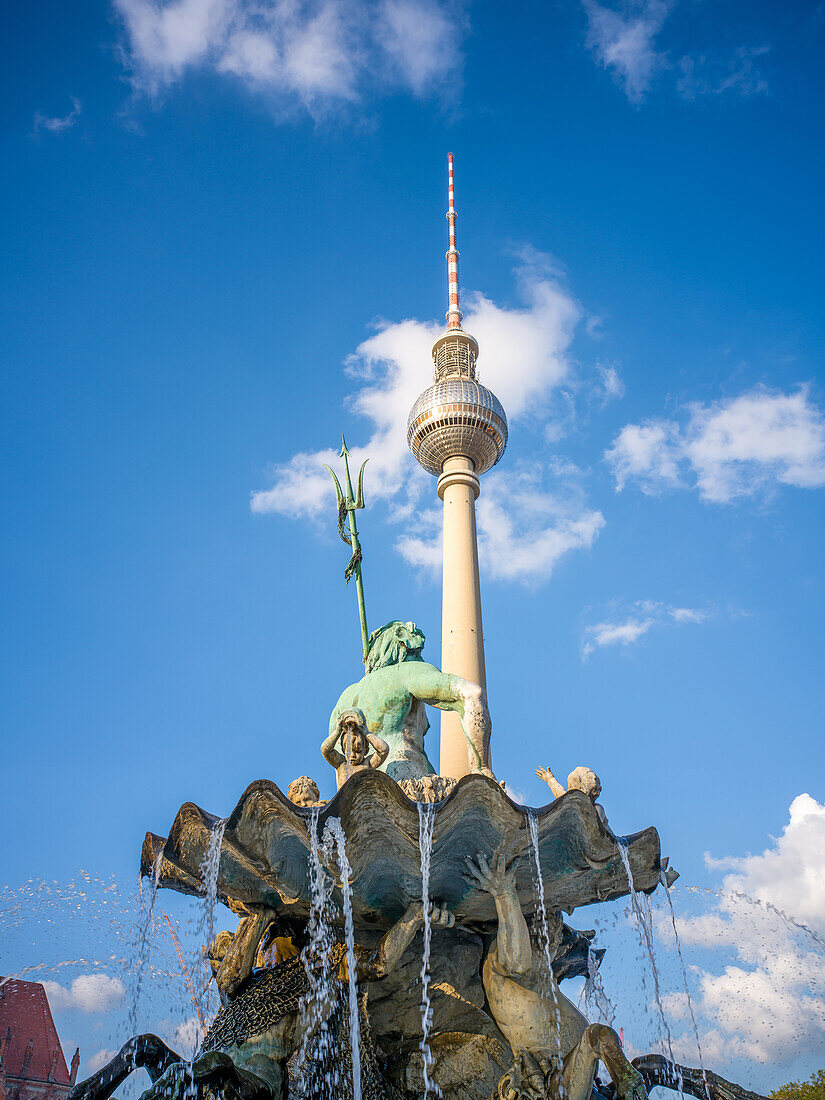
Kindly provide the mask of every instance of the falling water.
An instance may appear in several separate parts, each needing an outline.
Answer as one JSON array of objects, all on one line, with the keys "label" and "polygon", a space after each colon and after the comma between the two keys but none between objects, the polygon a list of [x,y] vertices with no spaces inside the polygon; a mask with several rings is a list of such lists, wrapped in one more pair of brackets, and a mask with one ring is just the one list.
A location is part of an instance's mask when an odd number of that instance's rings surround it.
[{"label": "falling water", "polygon": [[334,1041],[329,1024],[335,1004],[334,978],[331,970],[330,953],[334,942],[331,908],[332,879],[325,871],[321,858],[327,848],[319,845],[318,831],[319,807],[312,807],[309,826],[310,853],[309,874],[312,900],[307,929],[309,939],[301,954],[309,989],[300,1002],[300,1013],[303,1030],[303,1041],[296,1060],[296,1072],[302,1077],[312,1070],[312,1063],[333,1066],[326,1073],[325,1085],[330,1093],[341,1088],[332,1058]]},{"label": "falling water", "polygon": [[222,844],[227,823],[227,819],[217,819],[211,828],[209,841],[200,868],[201,879],[205,887],[203,914],[199,929],[206,938],[206,945],[209,946],[214,938],[215,912],[217,901],[217,884],[219,873]]},{"label": "falling water", "polygon": [[[655,959],[651,908],[649,896],[636,892],[630,863],[628,845],[625,840],[617,838],[617,844],[627,879],[632,908],[641,944],[649,959],[654,988],[654,996],[660,1021],[662,1036],[666,1044],[670,1062],[674,1062],[671,1033],[662,1004],[658,971]],[[676,1082],[680,1096],[684,1097],[681,1074],[677,1072]]]},{"label": "falling water", "polygon": [[[534,882],[539,902],[540,935],[547,974],[547,985],[552,998],[556,1029],[556,1053],[555,1060],[560,1079],[559,1083],[562,1099],[567,1094],[561,1074],[563,1067],[561,1020],[561,1014],[552,966],[553,961],[548,924],[544,887],[540,859],[537,815],[535,809],[527,808],[527,815],[533,860]],[[547,996],[544,989],[543,996]]]},{"label": "falling water", "polygon": [[148,941],[153,925],[153,919],[159,884],[163,854],[161,849],[155,858],[148,887],[145,887],[141,877],[138,881],[139,903],[140,907],[137,938],[135,944],[135,958],[133,964],[134,978],[132,984],[132,993],[128,1018],[130,1034],[137,1034],[137,1014],[144,969],[148,951]]},{"label": "falling water", "polygon": [[434,1061],[429,1044],[429,1034],[432,1022],[432,1008],[429,994],[431,938],[432,933],[429,891],[430,872],[435,814],[435,805],[418,802],[420,862],[422,881],[423,941],[422,964],[420,975],[422,990],[421,1008],[422,1028],[422,1036],[419,1046],[422,1055],[423,1065],[424,1100],[431,1092],[440,1097],[441,1091],[429,1074]]},{"label": "falling water", "polygon": [[[215,918],[218,896],[218,881],[223,839],[228,819],[219,818],[215,820],[210,829],[209,838],[199,870],[204,889],[203,905],[197,927],[195,954],[190,968],[192,983],[194,990],[190,990],[198,1020],[202,1023],[210,1014],[209,1006],[204,1001],[212,976],[211,968],[206,954],[201,952],[200,945],[209,948],[215,936]],[[203,971],[203,979],[199,981],[197,976],[199,971]]]},{"label": "falling water", "polygon": [[349,995],[349,1019],[353,1077],[353,1100],[361,1100],[361,1076],[360,1025],[357,978],[357,964],[355,949],[351,886],[351,869],[346,851],[346,840],[344,830],[340,819],[332,818],[326,824],[325,835],[328,829],[335,841],[339,867],[342,891],[346,941]]},{"label": "falling water", "polygon": [[597,955],[591,943],[588,943],[587,954],[587,972],[580,1002],[584,1004],[586,1016],[592,1015],[591,1005],[602,1022],[612,1027],[616,1013],[616,1006],[607,995],[599,972]]},{"label": "falling water", "polygon": [[710,1094],[702,1054],[700,1037],[692,1000],[689,989],[684,959],[675,919],[675,914],[669,886],[664,872],[660,872],[660,879],[668,903],[672,927],[677,951],[680,962],[686,998],[693,1030],[696,1040],[698,1056],[706,1093],[709,1100]]}]

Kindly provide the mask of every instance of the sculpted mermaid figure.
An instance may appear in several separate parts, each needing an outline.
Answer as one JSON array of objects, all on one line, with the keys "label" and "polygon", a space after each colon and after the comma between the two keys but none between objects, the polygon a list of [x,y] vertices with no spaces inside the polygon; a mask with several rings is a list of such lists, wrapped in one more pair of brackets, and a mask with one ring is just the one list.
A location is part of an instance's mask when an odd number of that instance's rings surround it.
[{"label": "sculpted mermaid figure", "polygon": [[[491,895],[497,908],[498,930],[483,963],[482,978],[490,1010],[516,1056],[514,1064],[498,1085],[500,1100],[588,1100],[599,1061],[605,1063],[618,1096],[627,1100],[648,1100],[642,1076],[626,1059],[614,1029],[601,1024],[590,1024],[561,990],[544,962],[541,951],[535,949],[517,895],[514,873],[502,856],[491,867],[482,854],[474,861],[468,858],[468,880]],[[551,921],[551,957],[561,938],[561,921],[556,914]]]}]

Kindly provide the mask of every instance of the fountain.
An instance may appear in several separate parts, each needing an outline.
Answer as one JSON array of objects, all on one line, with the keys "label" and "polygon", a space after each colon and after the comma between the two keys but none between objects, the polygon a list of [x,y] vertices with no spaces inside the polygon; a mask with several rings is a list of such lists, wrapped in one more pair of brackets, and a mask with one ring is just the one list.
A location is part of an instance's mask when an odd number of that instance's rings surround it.
[{"label": "fountain", "polygon": [[[323,803],[316,782],[304,775],[283,789],[270,779],[253,780],[225,819],[186,802],[165,835],[146,833],[140,869],[149,884],[148,918],[158,889],[204,898],[200,932],[221,1007],[190,1062],[152,1035],[137,1035],[102,1069],[73,1088],[70,1100],[106,1100],[136,1067],[146,1067],[152,1082],[142,1099],[253,1100],[427,1099],[462,1100],[643,1100],[657,1084],[710,1100],[752,1100],[755,1096],[709,1071],[675,1065],[655,961],[648,895],[675,881],[654,827],[618,838],[598,801],[602,785],[590,768],[576,768],[564,788],[548,769],[537,769],[555,797],[543,807],[527,808],[514,801],[493,774],[490,750],[491,726],[485,691],[476,559],[451,564],[445,575],[445,656],[465,675],[445,672],[423,658],[424,634],[414,623],[397,619],[368,632],[356,511],[364,506],[362,465],[354,494],[345,442],[343,487],[334,473],[339,533],[353,552],[344,576],[355,577],[365,674],[338,696],[321,749],[324,760],[335,769],[337,794]],[[503,454],[507,436],[503,409],[475,379],[476,341],[460,328],[452,187],[449,331],[434,346],[437,382],[416,402],[410,422],[410,445],[425,468],[437,474],[453,547],[474,546],[478,477]],[[613,1010],[597,972],[605,951],[564,920],[584,906],[629,897],[650,972],[665,1051],[628,1060],[612,1024]],[[426,753],[427,704],[443,711],[441,775]],[[602,1019],[591,1023],[561,990],[563,980],[585,977],[585,1004],[594,999]],[[235,931],[214,935],[217,906],[226,906],[240,919]],[[603,1063],[610,1081],[597,1081]]]},{"label": "fountain", "polygon": [[[559,988],[563,979],[581,975],[595,989],[602,952],[592,945],[593,932],[578,932],[562,919],[584,905],[630,897],[642,944],[650,957],[655,998],[668,1039],[655,967],[647,894],[670,887],[676,876],[661,853],[658,833],[652,826],[624,838],[613,834],[591,788],[571,786],[543,808],[526,808],[514,802],[492,775],[486,759],[456,782],[425,771],[422,722],[408,722],[400,738],[391,725],[400,708],[411,715],[443,674],[422,659],[423,633],[412,624],[396,622],[372,635],[383,655],[357,685],[358,707],[336,706],[330,726],[339,731],[333,766],[348,773],[331,802],[321,803],[312,780],[293,786],[294,802],[271,780],[253,781],[225,819],[186,802],[165,836],[147,833],[140,866],[151,890],[170,889],[204,899],[200,930],[212,933],[215,905],[228,905],[241,918],[234,936],[223,933],[206,946],[223,1006],[190,1064],[153,1036],[135,1036],[108,1066],[75,1087],[72,1100],[105,1100],[132,1069],[143,1064],[154,1078],[144,1100],[168,1095],[276,1100],[289,1096],[424,1097],[434,1095],[456,1100],[590,1098],[600,1060],[611,1075],[600,1094],[640,1100],[654,1083],[715,1100],[753,1096],[704,1069],[681,1068],[659,1053],[628,1061],[608,1023],[589,1023]],[[392,779],[375,737],[388,747],[387,762],[404,753],[404,780]],[[381,714],[383,735],[366,736],[367,715]],[[478,701],[478,694],[453,684],[452,698]],[[474,712],[490,722],[483,701]],[[473,708],[456,707],[462,722]]]}]

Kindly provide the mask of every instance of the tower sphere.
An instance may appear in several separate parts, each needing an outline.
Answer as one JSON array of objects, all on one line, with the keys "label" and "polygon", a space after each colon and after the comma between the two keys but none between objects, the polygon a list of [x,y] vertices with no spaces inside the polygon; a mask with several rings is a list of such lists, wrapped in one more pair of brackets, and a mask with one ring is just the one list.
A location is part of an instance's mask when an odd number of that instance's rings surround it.
[{"label": "tower sphere", "polygon": [[494,466],[502,456],[506,447],[508,431],[504,409],[494,394],[474,379],[455,375],[436,382],[419,396],[409,415],[407,437],[410,449],[421,466],[433,475],[440,476],[446,459],[462,455],[472,460],[475,474],[480,475]]},{"label": "tower sphere", "polygon": [[507,442],[508,432],[505,412],[497,397],[476,380],[476,365],[479,349],[477,341],[462,328],[462,314],[459,307],[458,252],[456,245],[456,212],[454,200],[453,157],[448,154],[449,246],[446,254],[448,271],[448,303],[446,331],[436,339],[432,349],[434,364],[434,383],[419,396],[409,415],[407,429],[408,444],[415,458],[426,471],[440,477],[448,460],[462,458],[471,462],[476,496],[478,492],[478,477],[496,464],[503,455]]}]

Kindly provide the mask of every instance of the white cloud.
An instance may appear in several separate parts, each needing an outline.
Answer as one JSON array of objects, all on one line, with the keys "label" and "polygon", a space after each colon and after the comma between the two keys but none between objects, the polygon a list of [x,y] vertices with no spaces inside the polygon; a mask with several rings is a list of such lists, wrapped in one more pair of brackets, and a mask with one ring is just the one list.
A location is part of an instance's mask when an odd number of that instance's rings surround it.
[{"label": "white cloud", "polygon": [[605,452],[605,458],[613,467],[617,490],[622,490],[630,479],[639,479],[643,491],[649,492],[666,487],[675,487],[681,484],[678,459],[672,440],[674,426],[664,421],[649,421],[641,425],[629,424],[624,427],[610,449]]},{"label": "white cloud", "polygon": [[108,1011],[118,1006],[124,998],[126,991],[124,984],[118,979],[104,974],[86,974],[76,977],[68,989],[54,981],[42,982],[53,1012],[75,1009],[88,1014]]},{"label": "white cloud", "polygon": [[174,1048],[183,1052],[186,1057],[193,1057],[203,1038],[203,1031],[196,1016],[189,1018],[177,1026],[174,1035]]},{"label": "white cloud", "polygon": [[602,622],[587,628],[586,633],[587,640],[582,647],[582,656],[587,656],[597,648],[617,644],[628,645],[632,644],[649,631],[656,621],[650,618],[642,620],[632,618],[622,622]]},{"label": "white cloud", "polygon": [[445,10],[435,3],[419,2],[415,0],[385,0],[380,6],[380,16],[376,32],[379,43],[394,69],[398,82],[417,95],[424,95],[431,87],[440,85],[448,73],[455,77],[462,66],[455,42],[461,37],[460,25],[450,21]]},{"label": "white cloud", "polygon": [[601,381],[601,392],[600,396],[603,404],[607,404],[611,400],[623,398],[625,391],[625,386],[615,365],[609,364],[599,364],[597,368]]},{"label": "white cloud", "polygon": [[808,926],[825,941],[825,807],[808,794],[799,794],[790,805],[789,820],[780,837],[760,854],[716,859],[708,855],[705,860],[710,868],[731,871],[724,879],[723,891],[732,896],[742,894],[787,913]]},{"label": "white cloud", "polygon": [[71,96],[72,109],[67,115],[54,117],[46,116],[39,112],[35,113],[33,127],[35,133],[44,130],[53,133],[59,133],[72,128],[77,121],[82,111],[82,106],[79,99]]},{"label": "white cloud", "polygon": [[[495,472],[485,476],[483,490],[477,502],[477,515],[479,558],[484,573],[491,579],[531,583],[548,580],[559,560],[573,550],[591,548],[605,521],[601,513],[586,506],[579,482],[579,472],[568,464],[524,462],[505,472]],[[411,564],[437,574],[441,569],[441,515],[437,509],[417,515],[419,535],[400,537],[397,547],[403,558]]]},{"label": "white cloud", "polygon": [[264,93],[281,105],[299,103],[316,117],[338,104],[360,101],[368,91],[402,88],[419,97],[442,90],[449,73],[453,89],[462,64],[460,48],[465,26],[449,6],[434,0],[374,0],[370,3],[343,0],[112,0],[125,31],[124,57],[135,89],[154,95],[182,79],[189,70],[201,69],[235,77],[252,92]]},{"label": "white cloud", "polygon": [[699,624],[706,621],[708,617],[708,612],[697,609],[673,607],[668,610],[671,617],[676,623],[690,623]]},{"label": "white cloud", "polygon": [[694,486],[705,501],[722,503],[776,489],[780,484],[812,489],[825,484],[825,414],[809,400],[808,386],[803,386],[793,393],[780,393],[761,386],[728,400],[706,405],[696,403],[687,407],[683,421],[656,419],[624,427],[604,456],[613,469],[617,492],[633,480],[648,495],[686,485]]},{"label": "white cloud", "polygon": [[671,12],[676,5],[676,0],[619,0],[617,7],[610,7],[595,0],[582,0],[588,23],[586,45],[592,51],[601,67],[611,72],[632,103],[641,103],[657,76],[667,70],[677,75],[676,89],[685,99],[694,100],[700,96],[730,93],[745,97],[768,93],[769,85],[760,68],[760,60],[771,51],[768,45],[742,45],[727,54],[716,50],[682,56],[675,66],[670,62],[667,52],[657,47],[657,40]]},{"label": "white cloud", "polygon": [[677,89],[684,98],[692,100],[701,95],[718,95],[730,92],[746,97],[769,93],[769,85],[759,67],[759,59],[771,52],[768,45],[754,46],[744,45],[737,48],[732,55],[723,60],[716,57],[687,55],[679,60],[678,67],[681,74],[677,82]]},{"label": "white cloud", "polygon": [[665,55],[655,49],[655,40],[662,28],[673,5],[671,0],[630,0],[618,11],[591,0],[582,0],[588,21],[587,46],[593,50],[601,66],[610,71],[621,84],[630,101],[636,103],[642,100],[653,79],[666,63]]},{"label": "white cloud", "polygon": [[[825,806],[803,793],[791,803],[788,823],[780,836],[760,854],[718,860],[705,856],[710,869],[728,869],[713,911],[678,922],[682,944],[734,952],[734,961],[715,973],[708,969],[692,967],[698,990],[693,1003],[699,1013],[705,1062],[741,1058],[764,1064],[779,1064],[805,1054],[820,1054],[825,1042]],[[674,1018],[685,1019],[675,999],[670,997],[668,1006]],[[669,939],[669,920],[660,920],[660,934]],[[689,1050],[693,1039],[687,1032],[678,1041]]]},{"label": "white cloud", "polygon": [[[525,307],[504,309],[479,293],[466,297],[465,326],[480,341],[479,378],[501,399],[510,420],[543,429],[550,414],[555,393],[574,376],[568,350],[583,312],[546,259],[530,251],[522,253],[516,276]],[[552,460],[544,466],[534,461],[510,469],[506,475],[487,474],[477,508],[480,552],[489,575],[505,580],[534,581],[546,579],[559,559],[573,549],[591,547],[604,522],[601,513],[587,508],[581,486],[581,470]],[[359,346],[345,368],[357,385],[349,405],[372,425],[372,436],[365,446],[351,449],[355,466],[368,457],[370,499],[386,501],[392,519],[403,520],[433,480],[418,468],[406,446],[406,420],[411,407],[431,376],[431,345],[442,326],[411,319],[385,326]],[[334,462],[334,450],[300,453],[273,469],[273,487],[252,494],[252,511],[315,519],[328,510],[331,486],[322,464]],[[416,516],[417,535],[401,537],[398,547],[407,562],[426,568],[439,567],[440,512],[436,508]]]},{"label": "white cloud", "polygon": [[89,1075],[94,1073],[108,1063],[115,1055],[115,1051],[103,1048],[99,1050],[89,1057],[86,1063],[85,1070]]},{"label": "white cloud", "polygon": [[614,614],[612,618],[585,627],[582,633],[581,654],[583,661],[597,649],[613,645],[628,646],[636,643],[652,629],[670,624],[701,624],[710,617],[709,612],[698,609],[670,606],[654,601],[638,601],[628,610]]}]

